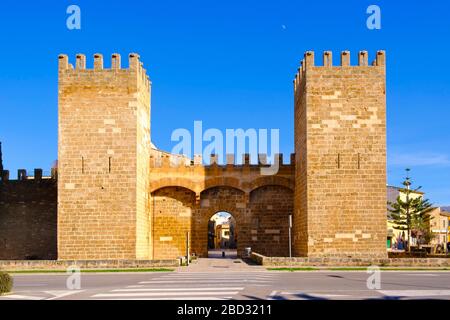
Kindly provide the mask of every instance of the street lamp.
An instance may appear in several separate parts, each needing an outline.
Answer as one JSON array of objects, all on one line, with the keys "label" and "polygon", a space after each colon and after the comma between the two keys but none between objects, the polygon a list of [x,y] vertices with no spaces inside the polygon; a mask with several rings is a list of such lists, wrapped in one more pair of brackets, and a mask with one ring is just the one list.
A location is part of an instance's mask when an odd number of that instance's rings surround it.
[{"label": "street lamp", "polygon": [[289,257],[292,258],[292,243],[291,245],[292,240],[290,239],[292,239],[291,235],[292,225],[292,215],[289,215]]}]

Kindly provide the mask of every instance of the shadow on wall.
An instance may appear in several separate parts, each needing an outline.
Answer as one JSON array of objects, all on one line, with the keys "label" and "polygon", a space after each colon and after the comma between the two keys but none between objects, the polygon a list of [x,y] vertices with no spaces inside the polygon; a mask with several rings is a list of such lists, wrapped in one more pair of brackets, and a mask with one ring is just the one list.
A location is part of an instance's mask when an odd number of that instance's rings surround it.
[{"label": "shadow on wall", "polygon": [[19,170],[18,180],[9,180],[9,171],[3,170],[3,178],[0,182],[0,260],[57,260],[57,189],[56,170],[53,170],[52,177],[42,177],[42,169],[36,169],[33,177],[28,177],[25,170]]}]

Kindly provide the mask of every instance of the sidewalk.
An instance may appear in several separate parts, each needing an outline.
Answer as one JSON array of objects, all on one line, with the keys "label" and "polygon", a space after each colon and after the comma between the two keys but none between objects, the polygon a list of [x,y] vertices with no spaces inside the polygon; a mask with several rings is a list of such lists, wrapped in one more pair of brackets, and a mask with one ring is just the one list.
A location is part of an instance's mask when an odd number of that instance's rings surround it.
[{"label": "sidewalk", "polygon": [[[258,265],[252,265],[247,263],[243,260],[237,257],[236,250],[210,250],[209,253],[209,258],[200,258],[193,262],[187,267],[179,267],[175,270],[178,272],[245,272],[251,272],[266,271],[266,268]],[[225,253],[225,258],[222,257],[222,251],[226,252]]]}]

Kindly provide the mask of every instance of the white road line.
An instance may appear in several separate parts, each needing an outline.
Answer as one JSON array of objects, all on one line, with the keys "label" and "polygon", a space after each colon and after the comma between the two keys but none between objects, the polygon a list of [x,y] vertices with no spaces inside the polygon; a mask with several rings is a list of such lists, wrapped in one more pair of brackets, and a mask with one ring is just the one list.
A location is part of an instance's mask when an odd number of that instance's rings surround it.
[{"label": "white road line", "polygon": [[[210,283],[215,284],[219,283],[216,280],[212,279],[210,280],[163,280],[143,281],[138,283],[141,284],[167,284],[176,283],[174,284],[181,283]],[[244,282],[249,283],[266,283],[271,281],[263,280],[227,280],[227,281],[223,283],[240,283]]]},{"label": "white road line", "polygon": [[221,274],[223,273],[218,274],[214,273],[210,273],[210,274],[199,275],[191,274],[165,274],[160,276],[165,277],[268,277],[273,278],[271,277],[276,277],[276,275],[272,275],[252,274]]},{"label": "white road line", "polygon": [[132,297],[146,297],[159,296],[163,297],[168,296],[206,296],[210,295],[221,296],[232,296],[238,294],[238,291],[211,291],[213,292],[205,291],[200,292],[149,292],[141,293],[143,292],[133,293],[112,293],[96,294],[91,297],[97,298]]},{"label": "white road line", "polygon": [[270,277],[264,276],[236,276],[222,275],[220,276],[211,275],[207,276],[162,276],[158,278],[171,278],[175,279],[188,278],[200,279],[205,278],[209,278],[207,279],[213,278],[217,279],[219,278],[224,279],[222,278],[231,279],[244,279],[249,278],[268,279],[274,279],[277,277],[268,276]]},{"label": "white road line", "polygon": [[165,277],[160,277],[156,279],[163,280],[208,280],[224,281],[231,280],[266,280],[268,281],[273,279],[267,278],[234,278],[226,277],[216,278],[212,277],[198,278],[185,277],[181,278]]},{"label": "white road line", "polygon": [[328,297],[347,297],[351,295],[334,294],[329,294],[313,293],[305,293],[305,294],[315,297],[325,297],[323,298]]},{"label": "white road line", "polygon": [[378,290],[378,292],[386,296],[396,296],[409,297],[430,296],[450,296],[450,290]]},{"label": "white road line", "polygon": [[130,285],[125,288],[141,288],[145,286],[143,285]]},{"label": "white road line", "polygon": [[257,276],[230,276],[226,275],[220,276],[208,275],[210,276],[200,276],[202,277],[196,276],[162,276],[157,278],[162,278],[181,279],[187,278],[192,279],[205,279],[203,278],[212,279],[246,279],[250,278],[263,279],[275,279],[275,277]]},{"label": "white road line", "polygon": [[48,285],[47,283],[41,284],[29,283],[31,284],[24,283],[20,284],[17,284],[13,286],[16,287],[43,287]]},{"label": "white road line", "polygon": [[256,273],[258,272],[252,273],[244,273],[224,272],[219,272],[199,273],[195,273],[187,272],[185,273],[166,273],[163,275],[172,276],[206,276],[217,275],[238,276],[275,276],[279,274],[281,273]]},{"label": "white road line", "polygon": [[198,296],[200,297],[176,297],[156,298],[115,298],[109,299],[105,298],[99,300],[229,300],[233,298],[231,297],[204,297]]},{"label": "white road line", "polygon": [[404,274],[407,276],[424,276],[435,277],[440,275],[434,274],[425,274],[415,273],[412,273],[408,274]]},{"label": "white road line", "polygon": [[32,300],[43,300],[46,298],[44,297],[31,296],[21,295],[4,295],[6,296],[1,296],[1,298],[14,299]]},{"label": "white road line", "polygon": [[269,295],[267,300],[274,300],[274,297],[278,295],[278,291],[272,291]]},{"label": "white road line", "polygon": [[221,291],[228,290],[232,291],[237,290],[244,290],[244,287],[227,287],[215,288],[209,287],[207,288],[147,288],[125,289],[119,289],[111,290],[111,292],[148,292],[155,291],[153,292],[161,291],[165,292],[166,291],[201,291],[206,289],[209,291]]},{"label": "white road line", "polygon": [[46,293],[54,296],[54,297],[46,299],[47,300],[53,300],[57,299],[71,295],[80,293],[84,291],[85,290],[57,290],[53,291],[44,291],[44,293]]}]

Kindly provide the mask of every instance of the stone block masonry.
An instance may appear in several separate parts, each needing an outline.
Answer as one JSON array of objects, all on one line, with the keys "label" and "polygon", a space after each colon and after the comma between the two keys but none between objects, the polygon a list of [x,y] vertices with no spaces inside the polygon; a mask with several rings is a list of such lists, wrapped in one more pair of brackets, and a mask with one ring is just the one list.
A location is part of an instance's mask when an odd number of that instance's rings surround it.
[{"label": "stone block masonry", "polygon": [[149,184],[150,134],[150,82],[137,54],[129,54],[129,69],[121,68],[120,55],[112,54],[111,69],[103,69],[103,55],[94,54],[94,69],[86,69],[86,60],[84,55],[78,54],[76,58],[76,69],[70,65],[67,56],[59,55],[59,71],[58,94],[59,111],[58,162],[59,177],[58,186],[58,258],[63,260],[72,259],[150,259],[150,229],[148,188]]},{"label": "stone block masonry", "polygon": [[358,56],[359,66],[350,66],[350,52],[344,50],[341,54],[341,65],[332,66],[332,52],[325,52],[323,56],[323,66],[315,66],[314,51],[306,53],[294,81],[295,101],[295,149],[297,157],[295,179],[294,250],[297,256],[322,257],[332,256],[343,257],[367,257],[386,258],[385,242],[386,236],[386,150],[385,55],[384,51],[377,51],[375,63],[368,65],[368,52],[361,51]]},{"label": "stone block masonry", "polygon": [[[7,259],[57,259],[57,254],[56,240],[57,236],[57,182],[55,178],[49,179],[43,178],[35,174],[34,179],[10,180],[4,174],[4,178],[0,183],[0,260]],[[36,172],[43,172],[37,168]]]},{"label": "stone block masonry", "polygon": [[[261,175],[261,168],[270,166],[263,161],[268,156],[260,155],[258,164],[249,163],[249,155],[245,155],[243,164],[236,164],[234,155],[226,155],[227,164],[217,164],[217,155],[211,155],[211,164],[204,166],[198,154],[192,159],[158,150],[150,143],[150,81],[137,54],[129,54],[128,68],[122,68],[120,55],[112,54],[110,69],[104,69],[102,55],[94,54],[94,69],[86,69],[86,56],[77,54],[74,68],[66,55],[59,55],[58,104],[58,169],[57,192],[49,186],[49,196],[35,191],[35,196],[51,200],[37,209],[54,208],[57,193],[57,245],[51,213],[48,222],[37,218],[37,212],[30,208],[22,212],[10,188],[0,205],[0,232],[8,226],[16,232],[4,231],[8,245],[16,243],[1,256],[10,259],[23,259],[32,252],[40,258],[55,258],[56,246],[58,260],[109,261],[128,261],[177,258],[186,254],[186,237],[190,234],[190,252],[200,256],[208,255],[208,221],[215,213],[223,211],[230,213],[236,221],[234,233],[239,255],[247,248],[268,256],[288,256],[289,216],[293,215],[293,252],[295,256],[316,259],[366,259],[386,259],[386,151],[385,52],[379,51],[373,64],[369,65],[367,51],[358,53],[358,66],[350,66],[350,52],[341,52],[341,65],[333,66],[331,52],[324,52],[322,66],[315,65],[314,52],[307,52],[294,81],[294,140],[295,154],[291,154],[290,163],[285,163],[280,155],[274,156],[280,167],[275,175]],[[30,219],[44,228],[25,227],[24,236],[17,233],[21,229],[12,217],[18,216],[20,221]]]}]

